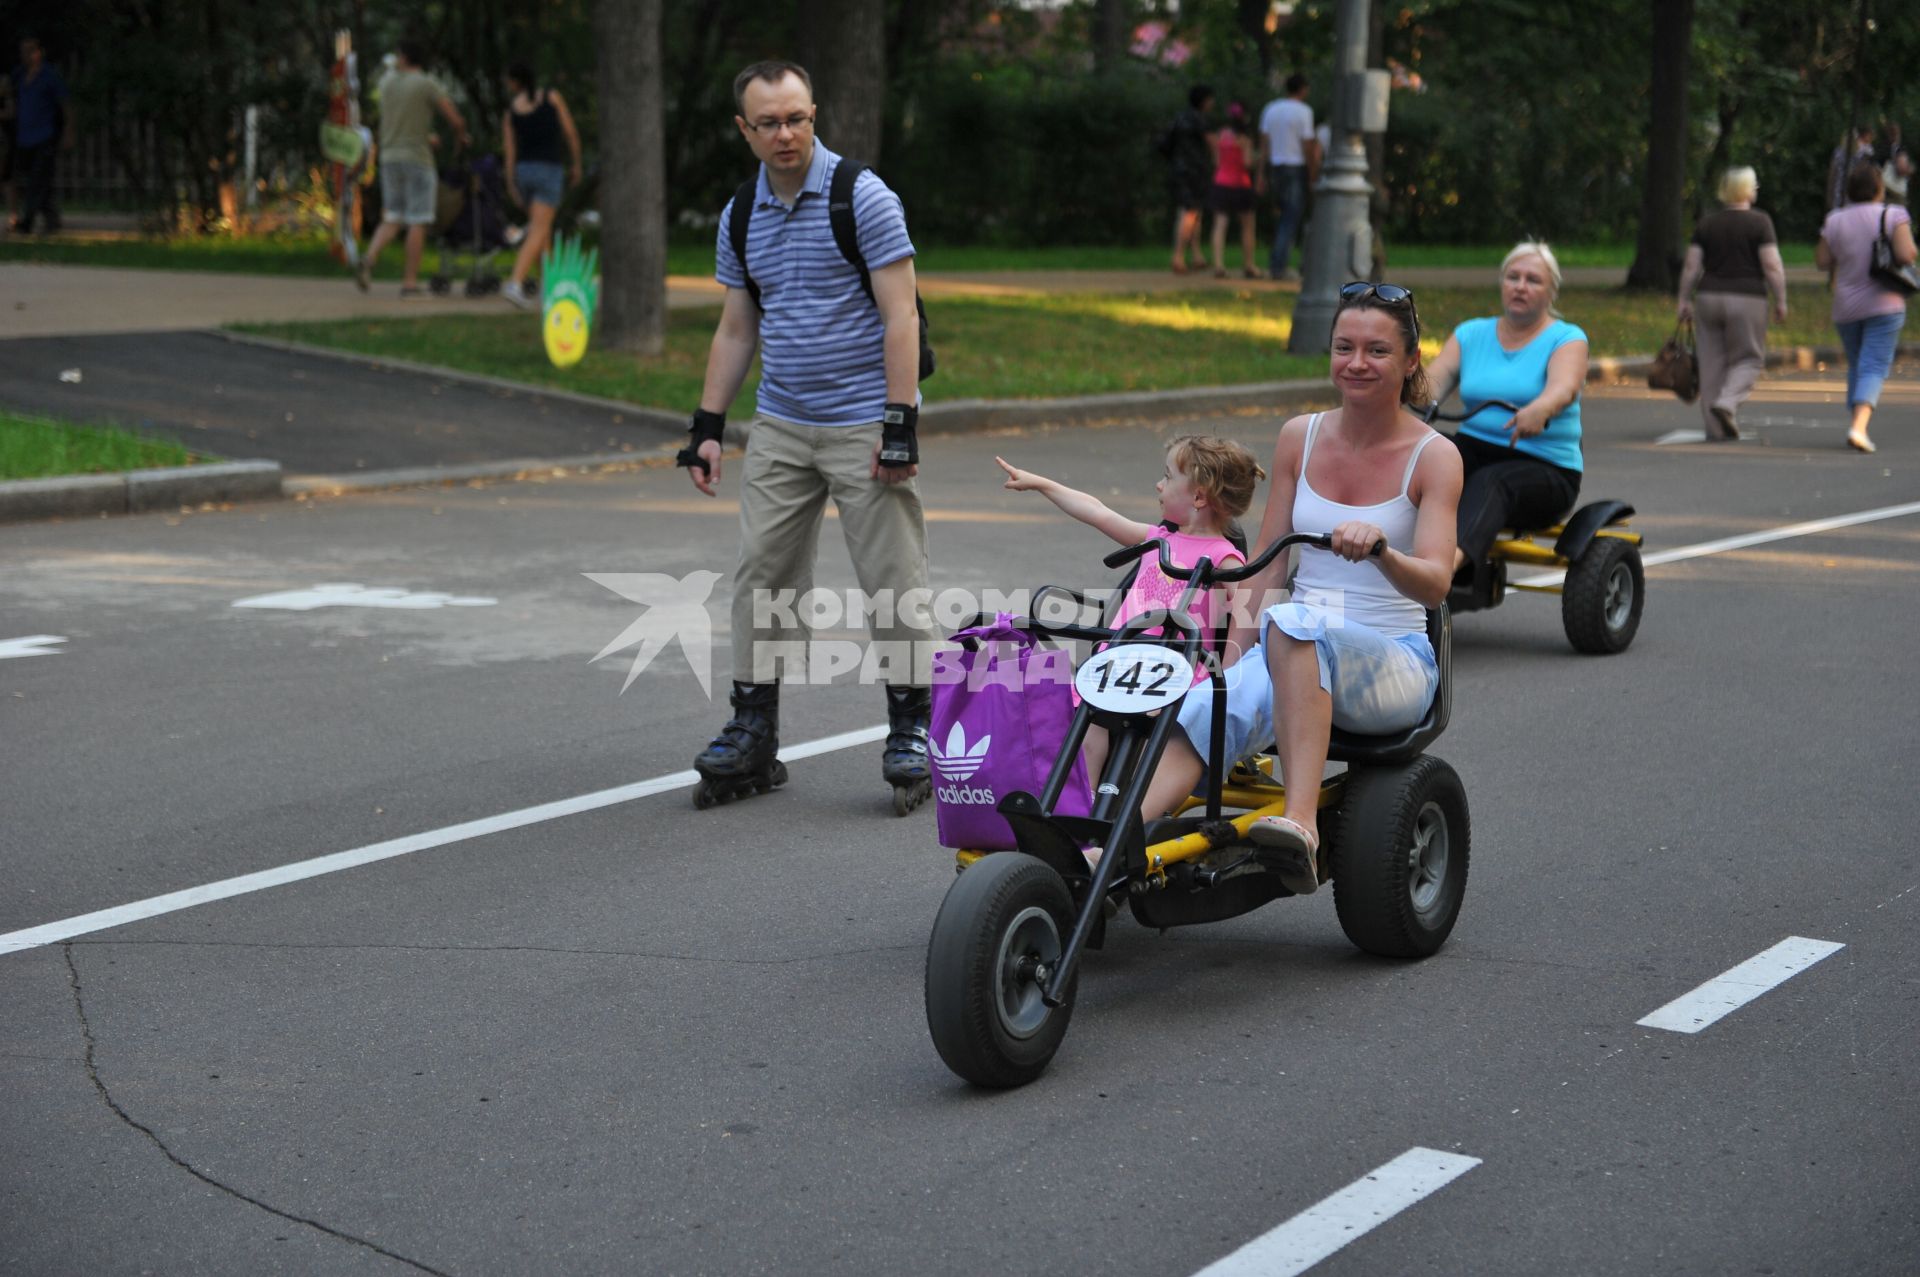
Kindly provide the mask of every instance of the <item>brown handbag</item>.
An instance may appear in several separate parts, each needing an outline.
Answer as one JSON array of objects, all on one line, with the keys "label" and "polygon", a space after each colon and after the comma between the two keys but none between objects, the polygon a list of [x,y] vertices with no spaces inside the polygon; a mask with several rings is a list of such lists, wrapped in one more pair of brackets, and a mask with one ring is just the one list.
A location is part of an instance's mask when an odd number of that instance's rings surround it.
[{"label": "brown handbag", "polygon": [[1649,388],[1670,390],[1684,403],[1693,403],[1698,396],[1699,388],[1698,362],[1694,347],[1692,322],[1688,319],[1679,321],[1673,333],[1655,356],[1647,377]]}]

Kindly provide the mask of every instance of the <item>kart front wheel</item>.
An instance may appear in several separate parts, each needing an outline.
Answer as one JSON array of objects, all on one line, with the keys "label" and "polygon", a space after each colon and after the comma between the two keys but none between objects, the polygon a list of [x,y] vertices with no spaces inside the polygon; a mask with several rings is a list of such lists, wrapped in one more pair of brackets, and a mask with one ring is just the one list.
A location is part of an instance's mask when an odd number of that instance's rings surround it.
[{"label": "kart front wheel", "polygon": [[1628,541],[1606,536],[1594,538],[1583,554],[1568,567],[1562,589],[1563,625],[1569,642],[1578,651],[1591,654],[1613,654],[1623,651],[1632,641],[1640,620],[1645,594],[1644,570],[1638,548]]},{"label": "kart front wheel", "polygon": [[1430,956],[1440,948],[1452,930],[1464,898],[1470,850],[1470,822],[1464,786],[1452,768],[1439,758],[1424,754],[1402,767],[1354,767],[1349,774],[1337,819],[1338,831],[1330,862],[1337,916],[1347,937],[1361,950],[1384,957],[1415,958]]},{"label": "kart front wheel", "polygon": [[1058,964],[1075,919],[1071,897],[1059,874],[1035,857],[1005,851],[986,856],[960,874],[950,888],[935,921],[925,965],[925,1005],[931,1036],[942,1059],[961,1079],[984,1087],[1013,1087],[1032,1081],[1044,1071],[1067,1031],[1077,979],[1069,985],[1063,1006],[1048,1007],[1040,990]]}]

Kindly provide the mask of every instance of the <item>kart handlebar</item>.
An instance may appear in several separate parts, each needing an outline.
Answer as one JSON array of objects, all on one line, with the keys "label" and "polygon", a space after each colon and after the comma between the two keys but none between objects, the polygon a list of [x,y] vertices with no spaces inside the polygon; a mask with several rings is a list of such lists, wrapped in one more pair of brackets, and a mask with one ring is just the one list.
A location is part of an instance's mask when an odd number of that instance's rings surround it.
[{"label": "kart handlebar", "polygon": [[1436,401],[1427,407],[1422,419],[1430,425],[1436,420],[1450,422],[1464,422],[1486,408],[1497,408],[1516,415],[1521,409],[1518,405],[1502,400],[1488,400],[1471,409],[1463,409],[1459,414],[1448,414],[1440,411],[1440,402]]},{"label": "kart handlebar", "polygon": [[[1258,555],[1238,568],[1222,569],[1209,563],[1205,581],[1212,583],[1234,583],[1248,579],[1264,571],[1282,551],[1298,543],[1331,550],[1331,533],[1294,533],[1280,538]],[[1169,545],[1163,537],[1128,546],[1105,556],[1104,563],[1111,568],[1121,567],[1157,549],[1158,565],[1165,576],[1180,580],[1190,579],[1196,568],[1176,565],[1172,560]],[[1382,537],[1368,550],[1371,556],[1378,557],[1387,546]]]}]

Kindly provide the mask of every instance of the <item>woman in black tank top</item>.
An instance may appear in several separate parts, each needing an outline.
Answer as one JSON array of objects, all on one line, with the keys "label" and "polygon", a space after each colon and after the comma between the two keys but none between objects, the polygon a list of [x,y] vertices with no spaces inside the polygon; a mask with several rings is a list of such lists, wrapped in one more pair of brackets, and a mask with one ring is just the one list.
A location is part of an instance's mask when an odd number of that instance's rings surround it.
[{"label": "woman in black tank top", "polygon": [[536,300],[526,292],[524,282],[550,241],[555,212],[568,183],[576,185],[581,181],[581,144],[571,113],[560,93],[537,87],[531,68],[518,62],[507,71],[507,84],[512,96],[502,127],[508,195],[528,212],[528,224],[508,282],[502,287],[502,297],[524,310]]}]

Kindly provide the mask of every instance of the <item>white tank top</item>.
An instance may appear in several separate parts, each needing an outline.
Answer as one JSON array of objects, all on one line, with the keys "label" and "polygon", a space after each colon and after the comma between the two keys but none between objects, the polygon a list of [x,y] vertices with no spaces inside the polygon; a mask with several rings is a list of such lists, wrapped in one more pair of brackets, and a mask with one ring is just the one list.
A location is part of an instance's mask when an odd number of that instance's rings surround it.
[{"label": "white tank top", "polygon": [[[1318,547],[1302,546],[1291,601],[1327,608],[1391,637],[1425,632],[1426,609],[1394,588],[1371,559],[1355,563]],[[1413,451],[1403,475],[1400,493],[1384,503],[1357,507],[1327,500],[1315,493],[1307,479],[1308,463],[1322,414],[1316,413],[1309,422],[1292,512],[1294,531],[1325,534],[1341,523],[1359,520],[1380,526],[1391,548],[1411,553],[1418,511],[1406,493],[1422,450],[1439,435],[1431,430]]]}]

